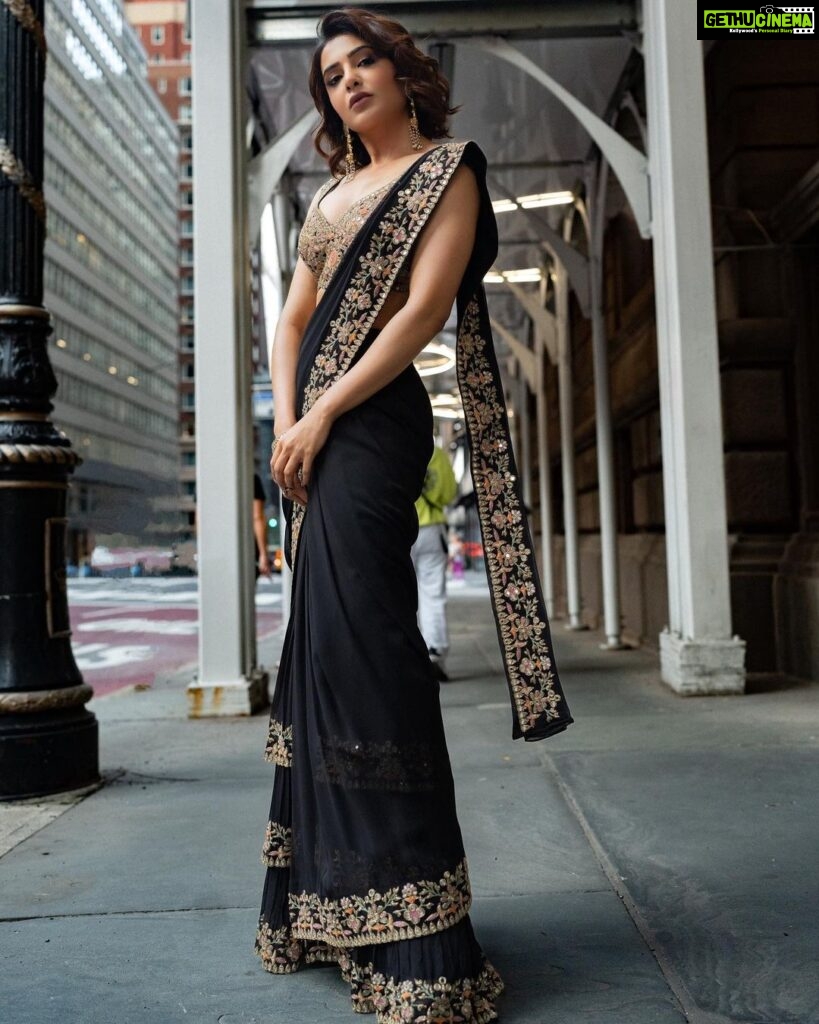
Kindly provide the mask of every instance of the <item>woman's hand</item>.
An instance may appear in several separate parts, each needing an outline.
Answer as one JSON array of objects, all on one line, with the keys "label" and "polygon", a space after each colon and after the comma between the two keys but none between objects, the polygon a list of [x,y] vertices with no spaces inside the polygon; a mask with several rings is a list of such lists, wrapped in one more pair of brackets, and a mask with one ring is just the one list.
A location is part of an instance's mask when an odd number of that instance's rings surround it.
[{"label": "woman's hand", "polygon": [[325,443],[332,423],[332,418],[318,402],[307,414],[280,433],[271,461],[271,475],[286,497],[306,506],[310,476],[315,458]]}]

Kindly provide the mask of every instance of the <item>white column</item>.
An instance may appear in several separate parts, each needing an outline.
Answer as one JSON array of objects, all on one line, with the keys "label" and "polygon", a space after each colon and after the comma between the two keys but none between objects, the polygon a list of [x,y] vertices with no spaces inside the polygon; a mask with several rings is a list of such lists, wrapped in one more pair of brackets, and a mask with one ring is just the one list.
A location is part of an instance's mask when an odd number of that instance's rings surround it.
[{"label": "white column", "polygon": [[587,178],[587,195],[590,201],[584,217],[588,239],[592,341],[594,375],[595,415],[602,574],[605,647],[612,650],[622,649],[620,614],[617,529],[612,417],[610,393],[609,366],[603,307],[602,281],[604,206],[609,163],[601,156],[599,175],[589,174]]},{"label": "white column", "polygon": [[554,613],[554,573],[552,548],[553,534],[553,526],[551,502],[551,486],[547,423],[547,402],[545,382],[546,352],[545,342],[535,334],[537,378],[536,400],[537,448],[538,453],[540,521],[541,531],[541,579],[547,613],[551,619]]},{"label": "white column", "polygon": [[198,0],[193,7],[193,155],[196,168],[195,253],[197,499],[199,594],[199,674],[188,688],[190,716],[249,714],[266,703],[266,675],[255,668],[255,624],[252,522],[252,459],[248,345],[248,258],[245,207],[246,169],[243,137],[243,6],[226,0]]},{"label": "white column", "polygon": [[573,395],[569,317],[568,274],[560,262],[556,261],[554,271],[555,281],[556,314],[558,338],[558,379],[562,474],[567,600],[567,619],[566,628],[574,630],[582,629],[581,612],[578,533],[576,504]]},{"label": "white column", "polygon": [[688,6],[676,0],[656,0],[644,5],[646,78],[655,291],[661,402],[661,418],[670,622],[660,638],[662,678],[681,693],[723,693],[744,691],[744,641],[732,636],[717,333],[716,327],[702,47],[690,31]]},{"label": "white column", "polygon": [[511,441],[516,464],[520,467],[521,459],[521,444],[520,417],[518,407],[518,401],[517,378],[521,371],[516,359],[511,355],[507,361],[507,378],[509,382],[506,395],[506,401],[509,417]]},{"label": "white column", "polygon": [[518,366],[518,390],[517,394],[520,423],[520,453],[519,472],[521,476],[522,493],[524,502],[529,511],[532,507],[531,468],[531,427],[528,414],[528,384],[523,368]]}]

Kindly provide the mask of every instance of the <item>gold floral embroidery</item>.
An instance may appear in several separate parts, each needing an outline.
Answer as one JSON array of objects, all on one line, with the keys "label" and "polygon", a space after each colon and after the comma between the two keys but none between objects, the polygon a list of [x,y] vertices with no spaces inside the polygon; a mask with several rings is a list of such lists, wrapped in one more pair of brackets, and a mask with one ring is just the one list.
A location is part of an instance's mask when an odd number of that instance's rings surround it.
[{"label": "gold floral embroidery", "polygon": [[349,947],[329,945],[323,942],[307,943],[293,937],[291,930],[286,926],[274,929],[262,919],[257,932],[255,950],[267,972],[279,974],[293,973],[302,965],[317,962],[337,962],[343,980],[349,984],[352,1008],[359,1013],[376,1013],[376,1024],[487,1024],[497,1018],[494,1001],[504,989],[504,983],[491,963],[484,959],[482,968],[475,978],[460,978],[449,982],[444,976],[434,981],[418,979],[396,980],[373,970],[373,963],[359,964],[350,956]]},{"label": "gold floral embroidery", "polygon": [[[335,179],[330,179],[320,190],[313,206],[306,219],[299,236],[298,251],[302,259],[317,279],[317,288],[321,291],[325,290],[349,247],[362,227],[394,182],[390,182],[358,199],[334,224],[328,221],[320,207],[321,201],[335,183]],[[408,287],[408,269],[400,272],[392,287],[392,291],[406,291]]]},{"label": "gold floral embroidery", "polygon": [[[444,976],[433,982],[419,979],[398,981],[374,971],[370,982],[372,997],[364,1002],[359,1012],[376,1012],[376,1024],[407,1024],[485,1024],[498,1018],[493,1001],[504,990],[504,984],[494,967],[487,960],[477,979],[467,978],[449,982]],[[369,1004],[372,1010],[364,1009]]]},{"label": "gold floral embroidery", "polygon": [[387,942],[429,934],[451,926],[465,916],[471,904],[471,892],[466,862],[464,858],[453,871],[447,871],[439,881],[423,881],[396,886],[380,893],[372,889],[365,895],[352,895],[334,899],[323,898],[314,893],[289,894],[288,901],[293,936],[306,940],[319,940],[334,945],[356,946]]},{"label": "gold floral embroidery", "polygon": [[556,678],[547,639],[547,625],[536,585],[537,571],[511,460],[507,416],[487,352],[492,342],[481,334],[480,307],[474,298],[467,306],[457,340],[456,349],[457,374],[470,437],[471,465],[494,607],[501,635],[507,673],[521,731],[531,730],[544,715],[547,720],[560,718],[561,695],[555,688]]},{"label": "gold floral embroidery", "polygon": [[286,867],[290,865],[292,852],[292,829],[278,822],[270,820],[266,827],[261,858],[263,864],[269,867]]},{"label": "gold floral embroidery", "polygon": [[265,761],[284,767],[292,767],[292,752],[293,732],[292,725],[285,726],[276,719],[271,718],[269,726],[268,735],[264,756]]},{"label": "gold floral embroidery", "polygon": [[[366,252],[361,256],[311,369],[301,402],[300,416],[304,416],[323,393],[346,372],[355,354],[377,317],[416,238],[427,221],[458,165],[466,143],[444,143],[433,150],[420,162],[405,187],[399,191],[397,199],[373,232]],[[295,560],[305,507],[295,502],[291,514],[291,566],[295,569]]]},{"label": "gold floral embroidery", "polygon": [[290,973],[298,969],[303,959],[304,953],[304,944],[290,935],[290,929],[286,926],[275,929],[262,919],[256,934],[255,951],[261,958],[264,968],[270,972],[279,974]]}]

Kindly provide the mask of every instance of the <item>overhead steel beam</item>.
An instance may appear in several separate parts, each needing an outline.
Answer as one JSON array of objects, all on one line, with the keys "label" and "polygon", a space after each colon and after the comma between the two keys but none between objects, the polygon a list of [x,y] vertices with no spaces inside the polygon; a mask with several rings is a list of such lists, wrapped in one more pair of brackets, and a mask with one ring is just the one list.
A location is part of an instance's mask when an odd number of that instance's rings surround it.
[{"label": "overhead steel beam", "polygon": [[475,36],[466,41],[471,45],[478,47],[517,67],[540,83],[571,112],[597,144],[616,174],[630,204],[642,237],[651,238],[651,215],[648,158],[633,146],[602,119],[577,99],[572,93],[557,82],[527,56],[500,36],[483,38]]},{"label": "overhead steel beam", "polygon": [[556,319],[554,314],[541,306],[539,299],[518,284],[506,280],[503,285],[511,291],[535,325],[538,342],[544,344],[552,364],[557,365],[559,358],[558,337]]},{"label": "overhead steel beam", "polygon": [[537,378],[536,353],[528,348],[508,329],[493,317],[490,321],[493,330],[506,342],[519,365],[530,391],[537,392]]},{"label": "overhead steel beam", "polygon": [[249,163],[248,178],[248,225],[250,241],[253,245],[258,241],[262,212],[269,201],[296,150],[318,119],[317,112],[311,108],[306,111]]},{"label": "overhead steel beam", "polygon": [[[507,0],[503,3],[474,2],[469,0],[380,0],[378,7],[401,22],[413,35],[449,39],[478,34],[497,34],[509,38],[569,38],[622,36],[639,30],[636,0],[552,0],[548,4],[538,0]],[[246,0],[250,45],[285,45],[312,43],[316,37],[316,23],[323,14],[340,6],[323,0]],[[371,6],[369,2],[350,6]]]}]

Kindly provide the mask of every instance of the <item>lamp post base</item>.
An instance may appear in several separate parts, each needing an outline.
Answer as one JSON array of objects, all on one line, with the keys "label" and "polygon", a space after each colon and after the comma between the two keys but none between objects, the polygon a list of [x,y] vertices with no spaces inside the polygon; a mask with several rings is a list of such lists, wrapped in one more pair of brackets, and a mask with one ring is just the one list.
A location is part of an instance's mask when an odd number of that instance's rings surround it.
[{"label": "lamp post base", "polygon": [[60,714],[13,714],[0,716],[0,800],[29,798],[82,788],[99,783],[98,744],[98,724],[94,715],[83,708]]}]

